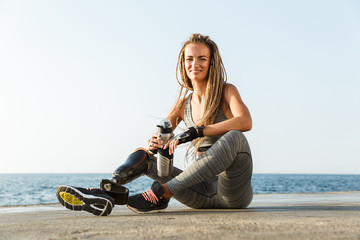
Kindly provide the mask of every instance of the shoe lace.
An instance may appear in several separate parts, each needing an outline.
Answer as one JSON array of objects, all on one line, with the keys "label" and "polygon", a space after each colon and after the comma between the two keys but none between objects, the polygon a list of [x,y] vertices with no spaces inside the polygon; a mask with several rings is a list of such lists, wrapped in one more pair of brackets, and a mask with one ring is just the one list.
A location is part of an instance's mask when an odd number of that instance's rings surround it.
[{"label": "shoe lace", "polygon": [[154,204],[157,204],[159,201],[158,197],[157,197],[153,191],[154,190],[149,189],[151,190],[145,191],[147,192],[142,193],[142,195],[146,201],[148,201]]}]

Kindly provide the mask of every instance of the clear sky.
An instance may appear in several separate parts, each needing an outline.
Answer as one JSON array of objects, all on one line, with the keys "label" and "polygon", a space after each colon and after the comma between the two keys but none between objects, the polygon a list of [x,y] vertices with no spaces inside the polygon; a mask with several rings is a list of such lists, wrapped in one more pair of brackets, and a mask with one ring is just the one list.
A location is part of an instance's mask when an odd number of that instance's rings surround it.
[{"label": "clear sky", "polygon": [[[34,1],[0,0],[0,173],[111,172],[121,164],[132,150],[143,145],[175,101],[178,88],[175,76],[175,70],[178,53],[183,43],[193,32],[208,35],[218,44],[228,75],[228,82],[236,85],[253,118],[253,130],[246,133],[252,149],[255,173],[331,173],[360,174],[359,144],[360,136],[360,1],[315,1],[311,0],[293,1],[193,1],[62,1],[40,0]],[[183,157],[185,149],[181,148],[175,155],[175,165],[183,168]]]}]

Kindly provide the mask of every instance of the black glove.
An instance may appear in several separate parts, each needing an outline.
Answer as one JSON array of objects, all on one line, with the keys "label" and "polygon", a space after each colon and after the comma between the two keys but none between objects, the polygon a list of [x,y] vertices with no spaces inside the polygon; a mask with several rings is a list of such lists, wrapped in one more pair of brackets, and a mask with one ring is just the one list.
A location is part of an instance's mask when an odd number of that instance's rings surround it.
[{"label": "black glove", "polygon": [[[179,142],[180,144],[188,142],[198,138],[199,137],[203,137],[203,128],[205,127],[201,127],[193,128],[195,127],[190,127],[188,130],[175,136],[173,139],[175,140],[179,140]],[[199,131],[199,135],[198,133]]]}]

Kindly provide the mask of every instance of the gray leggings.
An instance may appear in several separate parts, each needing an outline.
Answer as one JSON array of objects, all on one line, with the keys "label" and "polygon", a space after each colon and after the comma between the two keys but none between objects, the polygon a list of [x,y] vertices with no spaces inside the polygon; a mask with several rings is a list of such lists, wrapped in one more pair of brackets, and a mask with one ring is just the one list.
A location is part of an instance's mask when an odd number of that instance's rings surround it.
[{"label": "gray leggings", "polygon": [[174,167],[171,176],[165,177],[157,177],[156,158],[151,155],[150,167],[147,176],[161,183],[167,183],[167,184],[175,199],[187,206],[194,208],[244,208],[248,206],[252,200],[253,194],[251,183],[252,171],[252,159],[249,145],[243,133],[236,130],[231,130],[216,141],[217,142],[187,168],[183,171]]}]

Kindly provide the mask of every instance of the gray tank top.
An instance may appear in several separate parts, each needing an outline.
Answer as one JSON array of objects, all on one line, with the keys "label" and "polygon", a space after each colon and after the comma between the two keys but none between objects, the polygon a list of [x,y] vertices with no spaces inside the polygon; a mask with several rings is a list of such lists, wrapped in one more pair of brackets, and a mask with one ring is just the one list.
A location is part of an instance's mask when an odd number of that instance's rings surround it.
[{"label": "gray tank top", "polygon": [[[192,118],[191,111],[191,103],[192,93],[190,93],[186,102],[185,112],[184,117],[184,122],[187,127],[195,127],[196,125],[193,120]],[[199,148],[200,153],[201,152],[205,151],[213,145],[221,136],[214,136],[210,137],[205,137],[205,139],[202,143]],[[225,115],[222,109],[221,104],[218,109],[217,115],[215,120],[214,123],[216,123],[224,121],[228,119]]]}]

